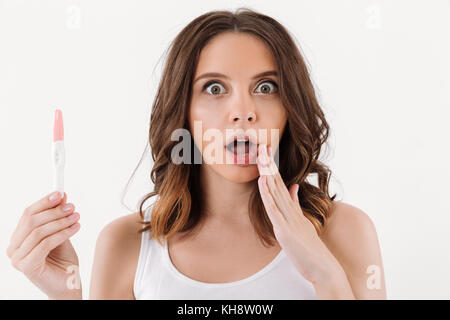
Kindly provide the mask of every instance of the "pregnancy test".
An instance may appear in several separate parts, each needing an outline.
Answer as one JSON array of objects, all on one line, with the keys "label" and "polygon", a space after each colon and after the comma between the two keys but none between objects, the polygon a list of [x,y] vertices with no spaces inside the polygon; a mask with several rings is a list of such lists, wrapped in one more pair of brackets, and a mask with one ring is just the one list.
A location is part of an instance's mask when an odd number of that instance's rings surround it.
[{"label": "pregnancy test", "polygon": [[54,166],[54,170],[53,191],[59,191],[62,199],[64,195],[64,168],[65,160],[64,137],[64,130],[63,125],[62,112],[60,109],[56,109],[55,112],[54,124],[53,137],[53,146],[52,151]]}]

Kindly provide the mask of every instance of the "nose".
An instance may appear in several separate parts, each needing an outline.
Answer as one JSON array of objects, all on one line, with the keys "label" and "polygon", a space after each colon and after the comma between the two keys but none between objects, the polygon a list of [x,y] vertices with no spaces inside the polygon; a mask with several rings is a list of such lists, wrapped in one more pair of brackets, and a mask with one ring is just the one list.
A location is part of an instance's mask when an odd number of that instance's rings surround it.
[{"label": "nose", "polygon": [[250,122],[251,123],[255,122],[256,120],[256,116],[254,112],[253,111],[249,111],[246,115],[241,115],[241,113],[234,112],[232,118],[232,122],[235,123],[240,122],[241,120]]},{"label": "nose", "polygon": [[245,122],[254,123],[256,120],[256,112],[254,106],[251,101],[244,101],[241,99],[237,103],[236,101],[234,109],[233,107],[230,114],[230,121],[234,124],[236,124],[240,122]]}]

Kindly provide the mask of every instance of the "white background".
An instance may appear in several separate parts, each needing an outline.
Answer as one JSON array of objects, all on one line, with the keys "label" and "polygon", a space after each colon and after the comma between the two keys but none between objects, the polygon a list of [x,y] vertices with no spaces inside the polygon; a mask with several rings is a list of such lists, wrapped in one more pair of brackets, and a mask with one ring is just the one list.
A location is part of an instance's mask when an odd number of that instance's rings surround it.
[{"label": "white background", "polygon": [[25,207],[52,191],[52,174],[51,149],[54,108],[63,109],[66,151],[66,192],[80,214],[81,229],[72,239],[80,259],[84,299],[88,298],[90,275],[97,235],[104,225],[117,218],[135,211],[138,199],[151,190],[150,174],[151,160],[147,152],[122,202],[126,185],[146,148],[151,105],[160,76],[164,53],[176,34],[195,17],[214,9],[235,9],[243,5],[274,17],[295,36],[308,63],[321,102],[331,126],[330,146],[323,157],[334,173],[330,191],[338,193],[338,199],[358,207],[368,214],[376,225],[381,247],[389,299],[450,299],[450,207],[448,199],[449,164],[448,135],[450,76],[450,0],[419,1],[335,0],[324,1],[162,1],[156,5],[153,1],[17,1],[0,1],[0,185],[1,207],[0,240],[0,299],[47,299],[22,273],[12,267],[5,252],[12,232]]}]

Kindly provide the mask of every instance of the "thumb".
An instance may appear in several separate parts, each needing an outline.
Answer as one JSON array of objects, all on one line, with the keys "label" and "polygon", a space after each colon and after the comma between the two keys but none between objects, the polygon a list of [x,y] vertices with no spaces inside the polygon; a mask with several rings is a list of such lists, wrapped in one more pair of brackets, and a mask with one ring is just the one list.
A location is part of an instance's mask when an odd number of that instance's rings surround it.
[{"label": "thumb", "polygon": [[63,198],[62,198],[60,203],[59,206],[61,206],[61,207],[65,205],[67,202],[67,195],[65,191],[63,194]]}]

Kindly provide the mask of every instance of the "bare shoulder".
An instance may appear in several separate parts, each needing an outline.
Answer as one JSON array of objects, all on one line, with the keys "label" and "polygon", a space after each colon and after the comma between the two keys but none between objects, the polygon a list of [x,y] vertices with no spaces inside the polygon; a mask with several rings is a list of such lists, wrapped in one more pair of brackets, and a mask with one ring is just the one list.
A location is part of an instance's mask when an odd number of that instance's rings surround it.
[{"label": "bare shoulder", "polygon": [[125,215],[114,220],[105,225],[101,231],[99,235],[98,240],[108,240],[117,241],[118,238],[122,241],[140,241],[140,233],[138,233],[141,226],[140,224],[141,218],[138,211],[131,214]]},{"label": "bare shoulder", "polygon": [[[321,236],[321,238],[337,258],[347,258],[354,253],[358,246],[361,248],[367,247],[363,249],[372,248],[379,243],[378,242],[375,226],[371,218],[362,210],[352,205],[342,202],[333,202],[333,206],[327,221],[327,226]],[[348,263],[351,261],[346,261],[344,262]]]},{"label": "bare shoulder", "polygon": [[110,222],[101,230],[96,243],[94,262],[91,276],[90,295],[90,299],[134,299],[133,289],[135,272],[136,271],[140,248],[141,239],[142,235],[139,231],[141,227],[141,218],[138,212],[117,218]]},{"label": "bare shoulder", "polygon": [[369,215],[362,210],[352,205],[342,202],[333,202],[333,206],[328,220],[328,224],[321,237],[322,240],[341,265],[345,271],[357,299],[385,299],[386,295],[384,273],[380,247],[375,225]]},{"label": "bare shoulder", "polygon": [[371,218],[362,210],[350,204],[339,201],[334,201],[330,215],[327,221],[327,227],[324,231],[323,238],[337,240],[342,237],[348,239],[352,234],[356,236],[370,232],[375,232],[375,226]]}]

